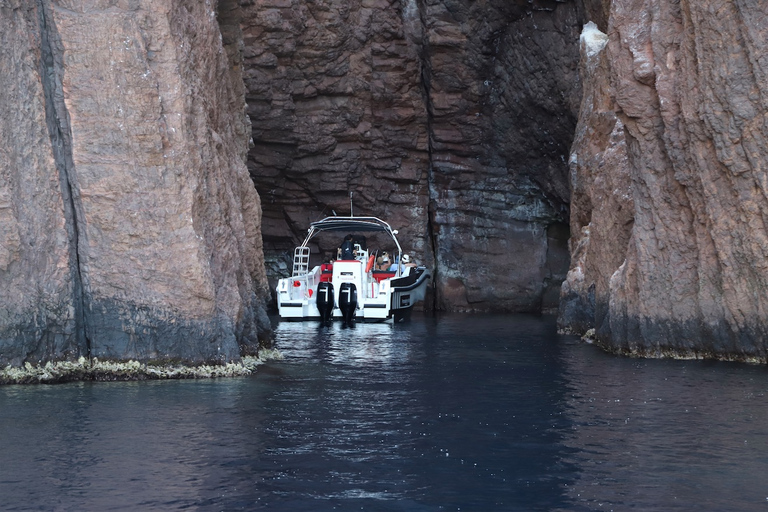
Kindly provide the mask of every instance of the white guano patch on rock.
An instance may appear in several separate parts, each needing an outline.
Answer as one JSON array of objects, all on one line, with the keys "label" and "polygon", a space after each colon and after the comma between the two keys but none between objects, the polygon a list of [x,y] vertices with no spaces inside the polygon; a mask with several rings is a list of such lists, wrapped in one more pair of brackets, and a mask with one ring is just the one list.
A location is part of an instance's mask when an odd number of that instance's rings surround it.
[{"label": "white guano patch on rock", "polygon": [[599,30],[594,22],[589,21],[584,27],[580,36],[580,43],[582,50],[589,59],[599,53],[606,46],[608,39],[607,35]]},{"label": "white guano patch on rock", "polygon": [[415,20],[419,20],[419,13],[417,4],[415,0],[405,0],[402,14],[404,21]]}]

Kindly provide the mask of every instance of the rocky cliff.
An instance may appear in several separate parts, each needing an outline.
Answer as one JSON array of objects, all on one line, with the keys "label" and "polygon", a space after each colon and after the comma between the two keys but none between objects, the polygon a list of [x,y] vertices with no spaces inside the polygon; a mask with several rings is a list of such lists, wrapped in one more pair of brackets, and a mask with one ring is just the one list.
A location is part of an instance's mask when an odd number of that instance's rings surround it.
[{"label": "rocky cliff", "polygon": [[[399,231],[405,250],[432,268],[435,282],[430,308],[464,311],[539,311],[560,305],[560,326],[578,333],[594,328],[596,340],[611,351],[651,356],[712,357],[765,361],[766,257],[766,58],[768,9],[758,2],[615,0],[364,0],[356,4],[337,0],[92,0],[0,0],[0,357],[0,364],[70,359],[83,355],[112,359],[231,361],[253,351],[266,328],[267,279],[289,271],[290,253],[312,219],[349,212],[351,193],[355,214],[383,216]],[[315,247],[317,261],[334,249]]]},{"label": "rocky cliff", "polygon": [[[349,193],[353,193],[354,213],[380,216],[400,230],[403,246],[435,271],[435,308],[453,310],[537,311],[557,304],[559,288],[567,270],[568,202],[567,160],[580,102],[578,39],[584,13],[577,2],[493,0],[489,2],[422,0],[349,2],[343,1],[263,0],[243,2],[247,98],[255,145],[249,156],[249,168],[263,200],[265,253],[272,277],[289,271],[291,249],[303,238],[309,222],[330,214],[350,214]],[[331,249],[322,246],[318,259]]]},{"label": "rocky cliff", "polygon": [[592,325],[599,343],[613,351],[650,356],[708,357],[766,361],[766,308],[768,304],[766,261],[768,207],[766,173],[768,62],[763,54],[768,44],[768,9],[763,2],[655,2],[639,0],[613,0],[608,23],[601,27],[608,36],[592,33],[582,55],[585,89],[577,139],[570,159],[573,190],[571,225],[574,255],[561,306],[561,324],[581,330]]},{"label": "rocky cliff", "polygon": [[251,129],[246,115],[239,47],[239,7],[236,2],[141,0],[126,2],[92,2],[3,0],[0,4],[0,171],[0,364],[75,358],[80,355],[117,360],[208,362],[231,361],[256,350],[259,336],[269,329],[263,306],[266,287],[261,244],[259,199],[244,166]]},{"label": "rocky cliff", "polygon": [[405,246],[435,270],[435,308],[457,310],[540,310],[555,303],[567,256],[563,241],[569,237],[571,267],[560,297],[560,326],[582,334],[592,328],[602,346],[624,353],[765,360],[765,249],[764,61],[766,8],[758,2],[652,2],[648,0],[615,0],[488,2],[434,0],[349,4],[335,1],[267,0],[243,2],[247,98],[254,125],[255,146],[249,154],[249,169],[264,199],[264,232],[269,272],[273,275],[288,270],[287,252],[302,236],[309,221],[334,212],[349,213],[348,192],[354,192],[357,212],[387,217],[404,231]]}]

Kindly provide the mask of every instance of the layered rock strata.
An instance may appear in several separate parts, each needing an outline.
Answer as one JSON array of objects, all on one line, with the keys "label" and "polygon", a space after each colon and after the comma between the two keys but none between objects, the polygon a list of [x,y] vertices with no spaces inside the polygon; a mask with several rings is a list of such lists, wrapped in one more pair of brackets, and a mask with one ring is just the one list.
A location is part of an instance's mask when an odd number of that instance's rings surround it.
[{"label": "layered rock strata", "polygon": [[[305,237],[309,222],[335,214],[377,215],[389,221],[400,233],[406,247],[424,262],[431,262],[428,240],[429,166],[428,118],[422,82],[421,52],[422,28],[416,3],[397,5],[369,0],[359,3],[337,1],[314,3],[301,0],[266,0],[244,4],[244,30],[247,100],[255,144],[249,155],[249,167],[263,199],[263,231],[267,260],[273,276],[290,271],[290,256],[294,247]],[[319,248],[318,258],[330,256],[340,242],[336,239]]]},{"label": "layered rock strata", "polygon": [[[567,158],[580,98],[577,43],[582,18],[576,2],[528,1],[459,2],[406,0],[393,2],[369,0],[356,4],[341,1],[267,0],[244,3],[244,30],[247,96],[255,143],[248,164],[264,203],[264,240],[271,277],[290,272],[290,251],[304,236],[309,222],[325,215],[350,213],[349,195],[352,191],[355,213],[382,216],[400,230],[403,246],[435,271],[435,308],[454,310],[536,311],[556,304],[559,287],[567,269]],[[334,248],[330,245],[317,248],[319,260]]]},{"label": "layered rock strata", "polygon": [[[617,238],[628,238],[622,259],[617,244],[609,244],[610,259],[576,258],[568,285],[581,302],[589,300],[585,293],[594,282],[596,309],[606,313],[595,317],[599,342],[613,351],[652,356],[711,357],[766,361],[766,306],[768,302],[766,260],[768,207],[766,178],[766,74],[768,66],[762,52],[768,46],[767,9],[761,2],[655,2],[639,0],[612,1],[607,45],[599,67],[587,65],[598,88],[613,89],[617,119],[624,127],[624,150],[618,137],[604,146],[614,149],[614,159],[622,161],[621,151],[626,151],[626,164],[604,168],[591,164],[590,137],[585,137],[574,148],[574,205],[591,203],[591,219],[596,219],[595,191],[578,195],[579,182],[597,179],[617,180],[619,191],[630,189],[632,199],[622,202],[633,214],[615,218]],[[589,221],[589,205],[574,215],[573,231],[595,233]],[[600,111],[583,109],[582,126],[600,126]],[[596,240],[581,239],[581,243],[593,246],[593,255],[602,249]],[[601,133],[608,133],[610,123],[604,115]],[[620,193],[608,197],[608,202],[616,203]],[[571,317],[563,315],[560,320],[567,326]],[[597,272],[586,270],[589,266],[603,268]],[[624,221],[631,229],[617,227]],[[608,232],[605,221],[599,231]]]},{"label": "layered rock strata", "polygon": [[581,29],[575,3],[515,2],[426,2],[424,13],[427,41],[429,77],[428,90],[432,147],[430,182],[431,198],[439,308],[465,310],[534,311],[557,305],[557,294],[568,262],[565,247],[568,231],[561,223],[568,218],[567,157],[580,97],[575,42]]},{"label": "layered rock strata", "polygon": [[231,361],[256,350],[259,336],[269,327],[262,304],[266,282],[261,251],[260,204],[244,164],[250,135],[236,46],[239,7],[236,2],[159,1],[145,0],[127,3],[44,1],[35,3],[7,0],[1,4],[1,48],[3,109],[0,124],[2,171],[10,176],[2,184],[0,274],[4,287],[0,361],[14,363],[87,355],[118,360],[209,362]]}]

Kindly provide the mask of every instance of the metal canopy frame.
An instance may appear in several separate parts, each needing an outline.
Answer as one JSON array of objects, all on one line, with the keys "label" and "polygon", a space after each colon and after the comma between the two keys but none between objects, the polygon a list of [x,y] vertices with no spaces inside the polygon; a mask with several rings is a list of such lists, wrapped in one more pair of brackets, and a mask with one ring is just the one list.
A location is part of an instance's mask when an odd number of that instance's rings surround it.
[{"label": "metal canopy frame", "polygon": [[354,233],[377,232],[385,232],[389,234],[397,247],[398,253],[403,253],[396,236],[395,232],[388,223],[375,217],[344,217],[336,216],[334,217],[327,217],[319,221],[311,223],[307,235],[302,244],[302,247],[306,246],[311,239],[316,235],[322,232],[334,232],[338,231]]}]

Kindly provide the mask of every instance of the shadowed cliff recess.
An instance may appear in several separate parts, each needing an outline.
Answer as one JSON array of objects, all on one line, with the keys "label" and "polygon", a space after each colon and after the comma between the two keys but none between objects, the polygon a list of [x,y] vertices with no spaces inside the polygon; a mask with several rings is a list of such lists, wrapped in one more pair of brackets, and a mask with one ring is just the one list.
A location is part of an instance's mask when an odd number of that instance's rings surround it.
[{"label": "shadowed cliff recess", "polygon": [[396,3],[286,0],[277,2],[250,2],[244,7],[245,75],[249,113],[253,123],[254,146],[249,153],[249,169],[263,200],[263,231],[268,272],[272,280],[287,271],[291,249],[302,239],[310,222],[332,214],[349,215],[349,192],[353,192],[355,212],[386,218],[399,232],[405,248],[434,270],[435,292],[432,307],[447,310],[539,311],[557,306],[559,288],[567,270],[568,202],[567,160],[581,95],[578,74],[578,38],[583,20],[576,2],[430,2],[411,0]]}]

